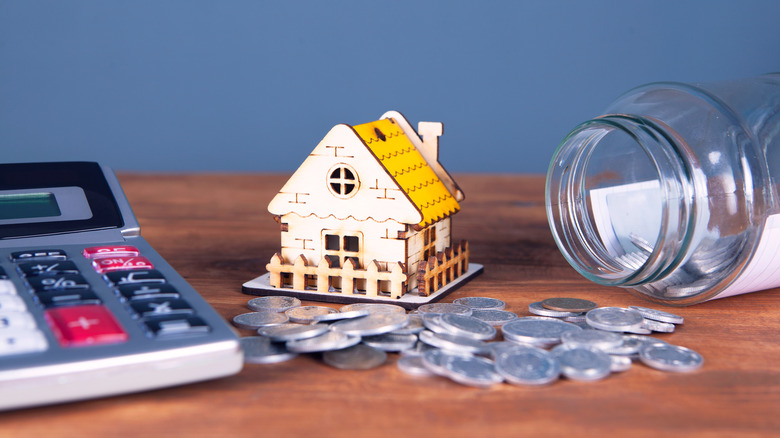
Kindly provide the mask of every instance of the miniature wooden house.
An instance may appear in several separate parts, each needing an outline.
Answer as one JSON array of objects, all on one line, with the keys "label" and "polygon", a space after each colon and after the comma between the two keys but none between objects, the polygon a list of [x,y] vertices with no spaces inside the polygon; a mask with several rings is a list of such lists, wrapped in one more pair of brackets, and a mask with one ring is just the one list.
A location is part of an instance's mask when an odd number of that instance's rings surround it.
[{"label": "miniature wooden house", "polygon": [[[441,123],[419,122],[417,133],[402,114],[392,111],[383,115],[380,120],[356,126],[341,124],[333,127],[272,200],[267,208],[281,226],[281,253],[274,256],[276,265],[297,263],[306,266],[310,274],[298,288],[311,288],[317,281],[316,276],[328,272],[328,290],[350,293],[369,290],[368,295],[376,295],[376,289],[366,285],[365,277],[354,276],[354,271],[365,270],[403,272],[403,294],[416,288],[419,269],[438,253],[443,254],[451,247],[451,218],[460,208],[465,195],[438,161],[438,139],[444,129]],[[378,293],[390,292],[389,281],[379,281]],[[459,245],[457,252],[468,265],[468,249]],[[343,269],[350,270],[349,286],[342,282]],[[390,294],[398,299],[399,292]]]}]

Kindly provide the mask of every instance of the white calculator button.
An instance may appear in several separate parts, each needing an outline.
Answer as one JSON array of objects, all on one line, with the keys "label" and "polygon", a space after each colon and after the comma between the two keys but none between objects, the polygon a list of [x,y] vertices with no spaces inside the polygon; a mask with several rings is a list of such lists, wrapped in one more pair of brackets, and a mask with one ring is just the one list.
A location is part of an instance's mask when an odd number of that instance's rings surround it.
[{"label": "white calculator button", "polygon": [[0,333],[9,330],[30,330],[35,329],[37,325],[31,313],[25,312],[0,312]]},{"label": "white calculator button", "polygon": [[22,298],[18,296],[14,295],[0,295],[0,312],[11,312],[26,311],[27,309],[26,305]]},{"label": "white calculator button", "polygon": [[16,288],[11,280],[0,280],[0,295],[17,295],[18,293],[17,289]]},{"label": "white calculator button", "polygon": [[37,330],[32,331],[28,330],[13,330],[15,331],[0,332],[0,356],[36,352],[46,350],[47,346],[47,342],[45,337],[41,331]]}]

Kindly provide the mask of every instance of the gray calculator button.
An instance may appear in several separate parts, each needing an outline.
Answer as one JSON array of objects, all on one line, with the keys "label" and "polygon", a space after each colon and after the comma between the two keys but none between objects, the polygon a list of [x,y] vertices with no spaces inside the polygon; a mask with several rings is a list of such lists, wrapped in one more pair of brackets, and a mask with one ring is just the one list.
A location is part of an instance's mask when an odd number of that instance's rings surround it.
[{"label": "gray calculator button", "polygon": [[205,321],[199,317],[195,316],[178,316],[180,317],[160,318],[151,319],[145,322],[146,326],[153,335],[158,338],[179,337],[183,336],[200,335],[208,333],[211,329]]},{"label": "gray calculator button", "polygon": [[66,253],[60,249],[43,249],[39,250],[18,251],[11,253],[10,257],[13,262],[21,262],[37,260],[63,260],[67,259]]},{"label": "gray calculator button", "polygon": [[5,279],[0,279],[0,296],[5,295],[17,295],[18,291],[12,281]]},{"label": "gray calculator button", "polygon": [[190,314],[194,313],[194,309],[185,301],[181,299],[176,299],[156,298],[146,300],[132,301],[130,306],[137,315],[141,317],[146,318],[184,314]]},{"label": "gray calculator button", "polygon": [[51,275],[28,277],[26,280],[35,293],[57,290],[88,289],[90,287],[85,278],[79,274],[62,274],[60,275]]},{"label": "gray calculator button", "polygon": [[141,284],[139,285],[132,285],[120,286],[116,288],[117,293],[119,294],[121,298],[127,301],[154,298],[179,298],[180,295],[178,291],[169,284]]},{"label": "gray calculator button", "polygon": [[36,297],[38,301],[43,307],[47,308],[65,306],[99,304],[102,302],[93,290],[66,290],[64,291],[54,291],[37,293]]},{"label": "gray calculator button", "polygon": [[41,331],[37,330],[10,330],[6,331],[0,331],[0,356],[28,353],[36,352],[46,350],[48,345],[45,337]]},{"label": "gray calculator button", "polygon": [[27,310],[27,307],[24,301],[19,296],[13,295],[2,295],[0,298],[0,312],[23,312]]},{"label": "gray calculator button", "polygon": [[165,277],[158,270],[134,270],[130,271],[119,271],[107,273],[104,275],[104,279],[112,286],[120,286],[138,284],[161,284],[166,283]]},{"label": "gray calculator button", "polygon": [[35,329],[37,326],[32,314],[28,312],[16,311],[18,312],[0,312],[0,333],[9,330],[28,330]]},{"label": "gray calculator button", "polygon": [[49,275],[62,274],[77,274],[80,272],[74,262],[70,261],[38,261],[34,262],[29,262],[20,264],[19,267],[20,272],[25,276]]}]

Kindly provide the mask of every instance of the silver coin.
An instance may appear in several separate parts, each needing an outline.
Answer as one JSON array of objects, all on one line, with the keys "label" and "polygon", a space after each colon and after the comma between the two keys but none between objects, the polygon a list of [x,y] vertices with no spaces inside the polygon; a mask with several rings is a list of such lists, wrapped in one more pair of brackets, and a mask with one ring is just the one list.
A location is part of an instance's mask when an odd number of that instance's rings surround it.
[{"label": "silver coin", "polygon": [[259,328],[283,324],[288,322],[289,320],[287,316],[281,313],[263,312],[252,312],[238,315],[233,318],[233,324],[240,328],[255,330]]},{"label": "silver coin", "polygon": [[537,344],[555,344],[560,342],[561,335],[567,331],[578,330],[582,330],[580,327],[566,322],[551,318],[522,317],[517,319],[502,326],[502,333],[506,339],[515,342]]},{"label": "silver coin", "polygon": [[575,312],[561,311],[548,309],[543,306],[541,302],[535,302],[530,304],[528,308],[529,312],[536,315],[556,318],[571,317],[582,315],[582,312]]},{"label": "silver coin", "polygon": [[606,350],[618,347],[622,345],[624,341],[623,336],[617,333],[598,330],[581,330],[565,332],[561,336],[561,341],[566,344],[585,346]]},{"label": "silver coin", "polygon": [[424,314],[437,313],[435,314],[454,313],[469,316],[472,314],[472,309],[466,306],[452,303],[432,303],[430,304],[425,304],[418,307],[418,312]]},{"label": "silver coin", "polygon": [[486,297],[464,297],[453,300],[453,304],[463,305],[472,309],[491,310],[504,310],[506,303],[497,299]]},{"label": "silver coin", "polygon": [[289,317],[291,322],[304,324],[308,324],[314,322],[314,316],[319,315],[323,315],[337,312],[337,310],[329,307],[321,306],[302,306],[289,309],[284,313]]},{"label": "silver coin", "polygon": [[422,318],[422,315],[418,314],[407,314],[408,320],[408,324],[404,327],[400,329],[395,330],[391,333],[398,334],[417,334],[421,332],[425,329]]},{"label": "silver coin", "polygon": [[521,349],[529,347],[528,345],[522,345],[514,342],[508,341],[499,341],[497,342],[491,342],[486,344],[487,351],[490,356],[495,360],[499,357],[499,355],[506,352],[510,352],[517,349]]},{"label": "silver coin", "polygon": [[577,298],[563,297],[559,297],[555,298],[550,298],[546,299],[541,302],[542,306],[548,309],[552,310],[577,313],[584,313],[597,307],[596,303],[591,301]]},{"label": "silver coin", "polygon": [[266,364],[282,362],[293,358],[298,355],[287,350],[284,344],[272,343],[269,338],[261,336],[253,336],[249,337],[244,337],[240,338],[240,342],[244,355],[244,363]]},{"label": "silver coin", "polygon": [[377,335],[390,332],[405,327],[408,323],[408,315],[396,313],[374,313],[360,318],[338,321],[332,324],[329,328],[333,331],[356,336],[366,336]]},{"label": "silver coin", "polygon": [[375,368],[385,363],[388,355],[383,351],[381,351],[364,344],[357,344],[350,347],[338,350],[334,350],[326,351],[323,355],[323,361],[327,364],[336,368],[352,370],[363,370]]},{"label": "silver coin", "polygon": [[354,336],[332,331],[328,331],[320,335],[311,338],[289,341],[286,344],[287,349],[294,352],[301,353],[324,352],[322,351],[338,350],[350,347],[359,343],[362,339],[358,336]]},{"label": "silver coin", "polygon": [[273,312],[280,313],[292,308],[301,306],[301,302],[298,298],[283,296],[264,296],[251,299],[248,303],[248,307],[257,312]]},{"label": "silver coin", "polygon": [[495,327],[499,327],[506,323],[518,318],[518,315],[512,312],[503,310],[481,309],[472,309],[472,314],[471,316],[489,324]]},{"label": "silver coin", "polygon": [[671,323],[656,321],[649,319],[644,320],[642,328],[655,332],[670,333],[674,332],[676,326]]},{"label": "silver coin", "polygon": [[397,313],[406,314],[406,309],[398,305],[381,303],[355,303],[342,306],[339,310],[342,312],[347,312],[359,310],[367,310],[370,314],[379,313]]},{"label": "silver coin", "polygon": [[626,371],[630,369],[632,365],[632,361],[630,357],[619,355],[610,355],[612,362],[610,370],[612,372],[622,372]]},{"label": "silver coin", "polygon": [[483,341],[458,336],[446,333],[435,333],[427,330],[420,333],[419,337],[422,342],[445,350],[457,352],[474,353],[481,353],[486,351],[486,345]]},{"label": "silver coin", "polygon": [[351,319],[369,315],[369,311],[365,309],[360,310],[355,310],[344,312],[338,312],[314,315],[312,319],[317,322],[326,322],[342,320],[347,319]]},{"label": "silver coin", "polygon": [[629,306],[628,308],[637,312],[647,319],[674,324],[684,324],[684,318],[680,316],[670,313],[659,310],[644,307],[636,306]]},{"label": "silver coin", "polygon": [[640,349],[646,345],[656,342],[663,343],[667,343],[658,339],[643,335],[627,334],[622,335],[623,341],[619,346],[603,350],[611,355],[638,356]]},{"label": "silver coin", "polygon": [[640,360],[647,365],[654,368],[665,371],[686,372],[694,371],[700,368],[703,364],[703,357],[698,353],[690,349],[684,347],[667,344],[652,344],[644,347],[640,350]]},{"label": "silver coin", "polygon": [[620,332],[634,332],[642,327],[644,321],[644,317],[636,311],[615,307],[601,307],[587,312],[586,317],[586,322],[593,327],[602,330]]},{"label": "silver coin", "polygon": [[612,363],[611,357],[606,353],[600,350],[594,348],[581,346],[576,346],[569,344],[562,344],[555,347],[551,352],[560,361],[561,373],[569,379],[587,381],[599,380],[609,375],[611,371]]},{"label": "silver coin", "polygon": [[282,342],[304,339],[314,337],[322,334],[328,331],[328,326],[324,324],[317,324],[305,325],[290,323],[280,325],[262,328],[258,330],[258,334],[268,337],[271,341]]},{"label": "silver coin", "polygon": [[516,384],[535,385],[541,385],[548,384],[558,379],[560,374],[560,365],[557,359],[550,353],[539,348],[531,347],[517,346],[516,348],[505,351],[499,354],[496,360],[495,366],[498,373],[502,375],[506,381]]},{"label": "silver coin", "polygon": [[435,333],[449,333],[446,327],[441,324],[441,314],[433,313],[431,314],[421,314],[422,321],[425,328]]},{"label": "silver coin", "polygon": [[502,376],[496,372],[494,363],[490,360],[482,357],[472,356],[468,357],[460,356],[449,356],[444,359],[443,366],[445,371],[445,375],[454,381],[469,386],[486,387],[500,383],[504,380]]},{"label": "silver coin", "polygon": [[488,340],[494,338],[497,332],[493,326],[473,317],[450,313],[441,315],[441,325],[447,329],[451,333],[455,335],[481,340]]},{"label": "silver coin", "polygon": [[447,358],[454,356],[469,357],[474,356],[469,353],[443,350],[441,349],[433,349],[427,351],[421,356],[423,365],[430,371],[436,375],[445,376],[448,374],[444,364]]},{"label": "silver coin", "polygon": [[624,333],[627,333],[641,335],[649,335],[653,333],[652,331],[644,327],[644,322],[642,327],[624,330]]},{"label": "silver coin", "polygon": [[424,376],[424,377],[436,375],[424,366],[422,355],[410,355],[408,356],[403,356],[398,359],[397,364],[398,369],[406,374],[414,376]]},{"label": "silver coin", "polygon": [[578,323],[586,323],[586,318],[585,314],[581,314],[579,315],[567,317],[564,317],[561,319],[567,322],[580,324]]},{"label": "silver coin", "polygon": [[427,351],[434,349],[438,349],[438,348],[419,341],[415,343],[415,345],[408,349],[403,350],[399,351],[402,356],[421,356]]},{"label": "silver coin", "polygon": [[385,351],[396,352],[406,350],[413,348],[418,341],[417,335],[413,334],[398,334],[393,332],[377,335],[363,337],[362,342],[367,345],[380,350]]}]

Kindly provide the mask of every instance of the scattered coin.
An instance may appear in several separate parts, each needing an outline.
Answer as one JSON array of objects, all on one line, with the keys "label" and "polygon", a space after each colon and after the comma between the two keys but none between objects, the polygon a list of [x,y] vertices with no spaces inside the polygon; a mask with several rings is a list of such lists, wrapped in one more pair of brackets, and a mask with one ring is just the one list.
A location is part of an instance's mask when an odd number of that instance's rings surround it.
[{"label": "scattered coin", "polygon": [[233,318],[233,324],[240,328],[255,330],[264,327],[278,325],[289,322],[289,318],[283,313],[264,312],[252,312],[238,315]]},{"label": "scattered coin", "polygon": [[610,355],[612,362],[610,369],[611,372],[623,372],[628,370],[631,368],[632,362],[631,358],[626,356],[616,355]]},{"label": "scattered coin", "polygon": [[479,319],[495,327],[499,327],[506,323],[518,318],[518,315],[512,312],[503,310],[481,309],[472,309],[472,317]]},{"label": "scattered coin", "polygon": [[556,318],[571,317],[576,317],[582,315],[582,312],[573,312],[554,310],[549,309],[543,306],[541,302],[536,302],[529,304],[528,308],[529,312],[536,315]]},{"label": "scattered coin", "polygon": [[394,332],[377,335],[363,337],[362,342],[367,345],[380,350],[385,351],[397,352],[399,351],[408,350],[414,347],[418,340],[418,337],[414,334],[398,334]]},{"label": "scattered coin", "polygon": [[417,334],[421,332],[425,329],[422,318],[422,315],[418,314],[408,314],[408,324],[404,327],[393,331],[392,333],[397,334]]},{"label": "scattered coin", "polygon": [[483,341],[463,337],[445,333],[435,333],[427,330],[420,333],[419,338],[422,342],[444,350],[467,353],[480,353],[486,351],[486,345]]},{"label": "scattered coin", "polygon": [[598,330],[580,330],[578,331],[570,331],[566,332],[561,335],[561,341],[565,344],[590,347],[596,348],[602,350],[607,350],[621,346],[624,341],[623,336],[617,333]]},{"label": "scattered coin", "polygon": [[292,308],[301,306],[301,302],[298,298],[283,296],[264,296],[251,299],[248,303],[248,307],[255,311],[261,312],[263,311],[280,313]]},{"label": "scattered coin", "polygon": [[437,349],[437,348],[422,342],[418,340],[415,345],[408,349],[403,350],[399,351],[402,356],[422,356],[425,352],[433,349]]},{"label": "scattered coin", "polygon": [[684,318],[680,316],[670,313],[664,311],[637,306],[629,306],[628,308],[637,312],[647,319],[674,324],[683,324]]},{"label": "scattered coin", "polygon": [[514,342],[508,341],[499,341],[495,342],[487,343],[486,346],[490,356],[495,360],[499,357],[500,354],[514,350],[519,349],[530,347],[527,345],[522,345]]},{"label": "scattered coin", "polygon": [[350,347],[338,350],[334,350],[326,351],[323,355],[323,361],[327,364],[336,368],[352,370],[363,370],[375,368],[385,363],[388,355],[383,351],[381,351],[364,344],[357,344]]},{"label": "scattered coin", "polygon": [[339,310],[342,312],[349,312],[359,310],[368,310],[369,314],[380,313],[395,313],[406,314],[406,310],[402,307],[394,304],[376,303],[356,303],[342,306]]},{"label": "scattered coin", "polygon": [[300,306],[302,307],[297,307],[286,310],[285,313],[289,318],[291,322],[304,324],[308,324],[314,322],[314,317],[318,315],[323,315],[337,312],[337,310],[329,307],[321,306]]},{"label": "scattered coin", "polygon": [[642,328],[644,317],[636,311],[615,307],[603,307],[590,310],[586,315],[586,322],[593,327],[602,330],[620,332],[631,332],[636,333],[637,330]]},{"label": "scattered coin", "polygon": [[667,333],[671,333],[675,331],[675,325],[670,323],[662,322],[649,319],[644,320],[642,328],[652,331],[657,332]]},{"label": "scattered coin", "polygon": [[559,343],[561,335],[567,331],[582,329],[572,324],[552,318],[536,317],[525,317],[517,319],[502,326],[502,332],[505,339],[516,342],[537,345],[551,345]]},{"label": "scattered coin", "polygon": [[443,364],[445,375],[454,381],[465,385],[472,386],[485,387],[500,383],[504,380],[502,376],[496,372],[495,367],[493,362],[485,358],[476,356],[453,356],[445,357]]},{"label": "scattered coin", "polygon": [[328,331],[320,335],[313,337],[304,339],[289,341],[286,344],[287,349],[293,352],[304,353],[320,352],[347,348],[357,344],[362,340],[359,336],[354,336],[332,331]]},{"label": "scattered coin", "polygon": [[435,314],[454,313],[469,316],[472,314],[472,309],[466,306],[452,303],[432,303],[430,304],[425,304],[418,307],[418,312],[424,314],[437,313]]},{"label": "scattered coin", "polygon": [[280,325],[262,328],[258,330],[258,334],[270,338],[270,340],[278,342],[283,342],[304,339],[314,337],[322,334],[328,331],[328,326],[324,324],[317,324],[305,325],[290,323]]},{"label": "scattered coin", "polygon": [[401,371],[409,375],[416,376],[430,376],[434,375],[423,363],[422,355],[407,355],[398,359],[397,366]]},{"label": "scattered coin", "polygon": [[422,321],[425,328],[435,333],[448,333],[447,328],[441,324],[441,314],[435,313],[429,314],[422,314]]},{"label": "scattered coin", "polygon": [[661,340],[644,335],[626,334],[622,335],[623,340],[622,344],[616,347],[604,349],[604,351],[611,355],[617,355],[634,356],[638,357],[638,354],[641,348],[650,343],[658,342],[661,343],[667,343]]},{"label": "scattered coin", "polygon": [[548,309],[567,312],[582,313],[597,308],[597,303],[587,300],[575,298],[559,297],[561,298],[550,298],[546,299],[541,302],[542,306]]},{"label": "scattered coin", "polygon": [[449,332],[455,335],[481,340],[488,340],[494,338],[497,332],[493,326],[473,317],[450,313],[441,315],[441,325]]},{"label": "scattered coin", "polygon": [[549,352],[538,348],[527,346],[516,346],[516,347],[503,352],[498,355],[495,365],[497,372],[503,376],[508,382],[516,384],[535,385],[542,385],[550,383],[558,379],[560,374],[560,365],[557,359]]},{"label": "scattered coin", "polygon": [[430,371],[436,375],[445,376],[447,375],[447,371],[444,365],[444,363],[448,357],[456,356],[469,357],[473,356],[469,353],[443,350],[438,348],[436,349],[428,350],[421,356],[423,365]]},{"label": "scattered coin", "polygon": [[472,309],[489,310],[503,310],[507,306],[505,302],[497,299],[486,297],[462,297],[454,300],[452,303],[466,306]]},{"label": "scattered coin", "polygon": [[687,372],[699,369],[703,364],[703,359],[700,354],[690,349],[684,347],[667,344],[651,344],[644,347],[640,350],[640,360],[647,365],[660,370],[679,372]]},{"label": "scattered coin", "polygon": [[390,332],[405,327],[408,323],[408,318],[405,314],[389,313],[375,313],[363,317],[339,321],[332,324],[329,328],[333,331],[356,336],[366,336],[377,335]]},{"label": "scattered coin", "polygon": [[240,338],[240,342],[244,355],[244,363],[266,364],[282,362],[294,358],[298,354],[290,352],[283,344],[272,343],[269,338],[261,336],[253,336],[249,337],[244,337]]},{"label": "scattered coin", "polygon": [[610,374],[612,365],[612,359],[608,354],[600,350],[590,347],[578,346],[574,346],[570,344],[561,344],[552,349],[552,354],[559,360],[561,367],[561,373],[568,378],[575,380],[590,381],[602,379]]},{"label": "scattered coin", "polygon": [[312,319],[317,322],[327,322],[347,319],[351,319],[369,315],[371,313],[366,309],[362,309],[358,310],[353,310],[345,312],[339,312],[320,314],[314,315]]}]

